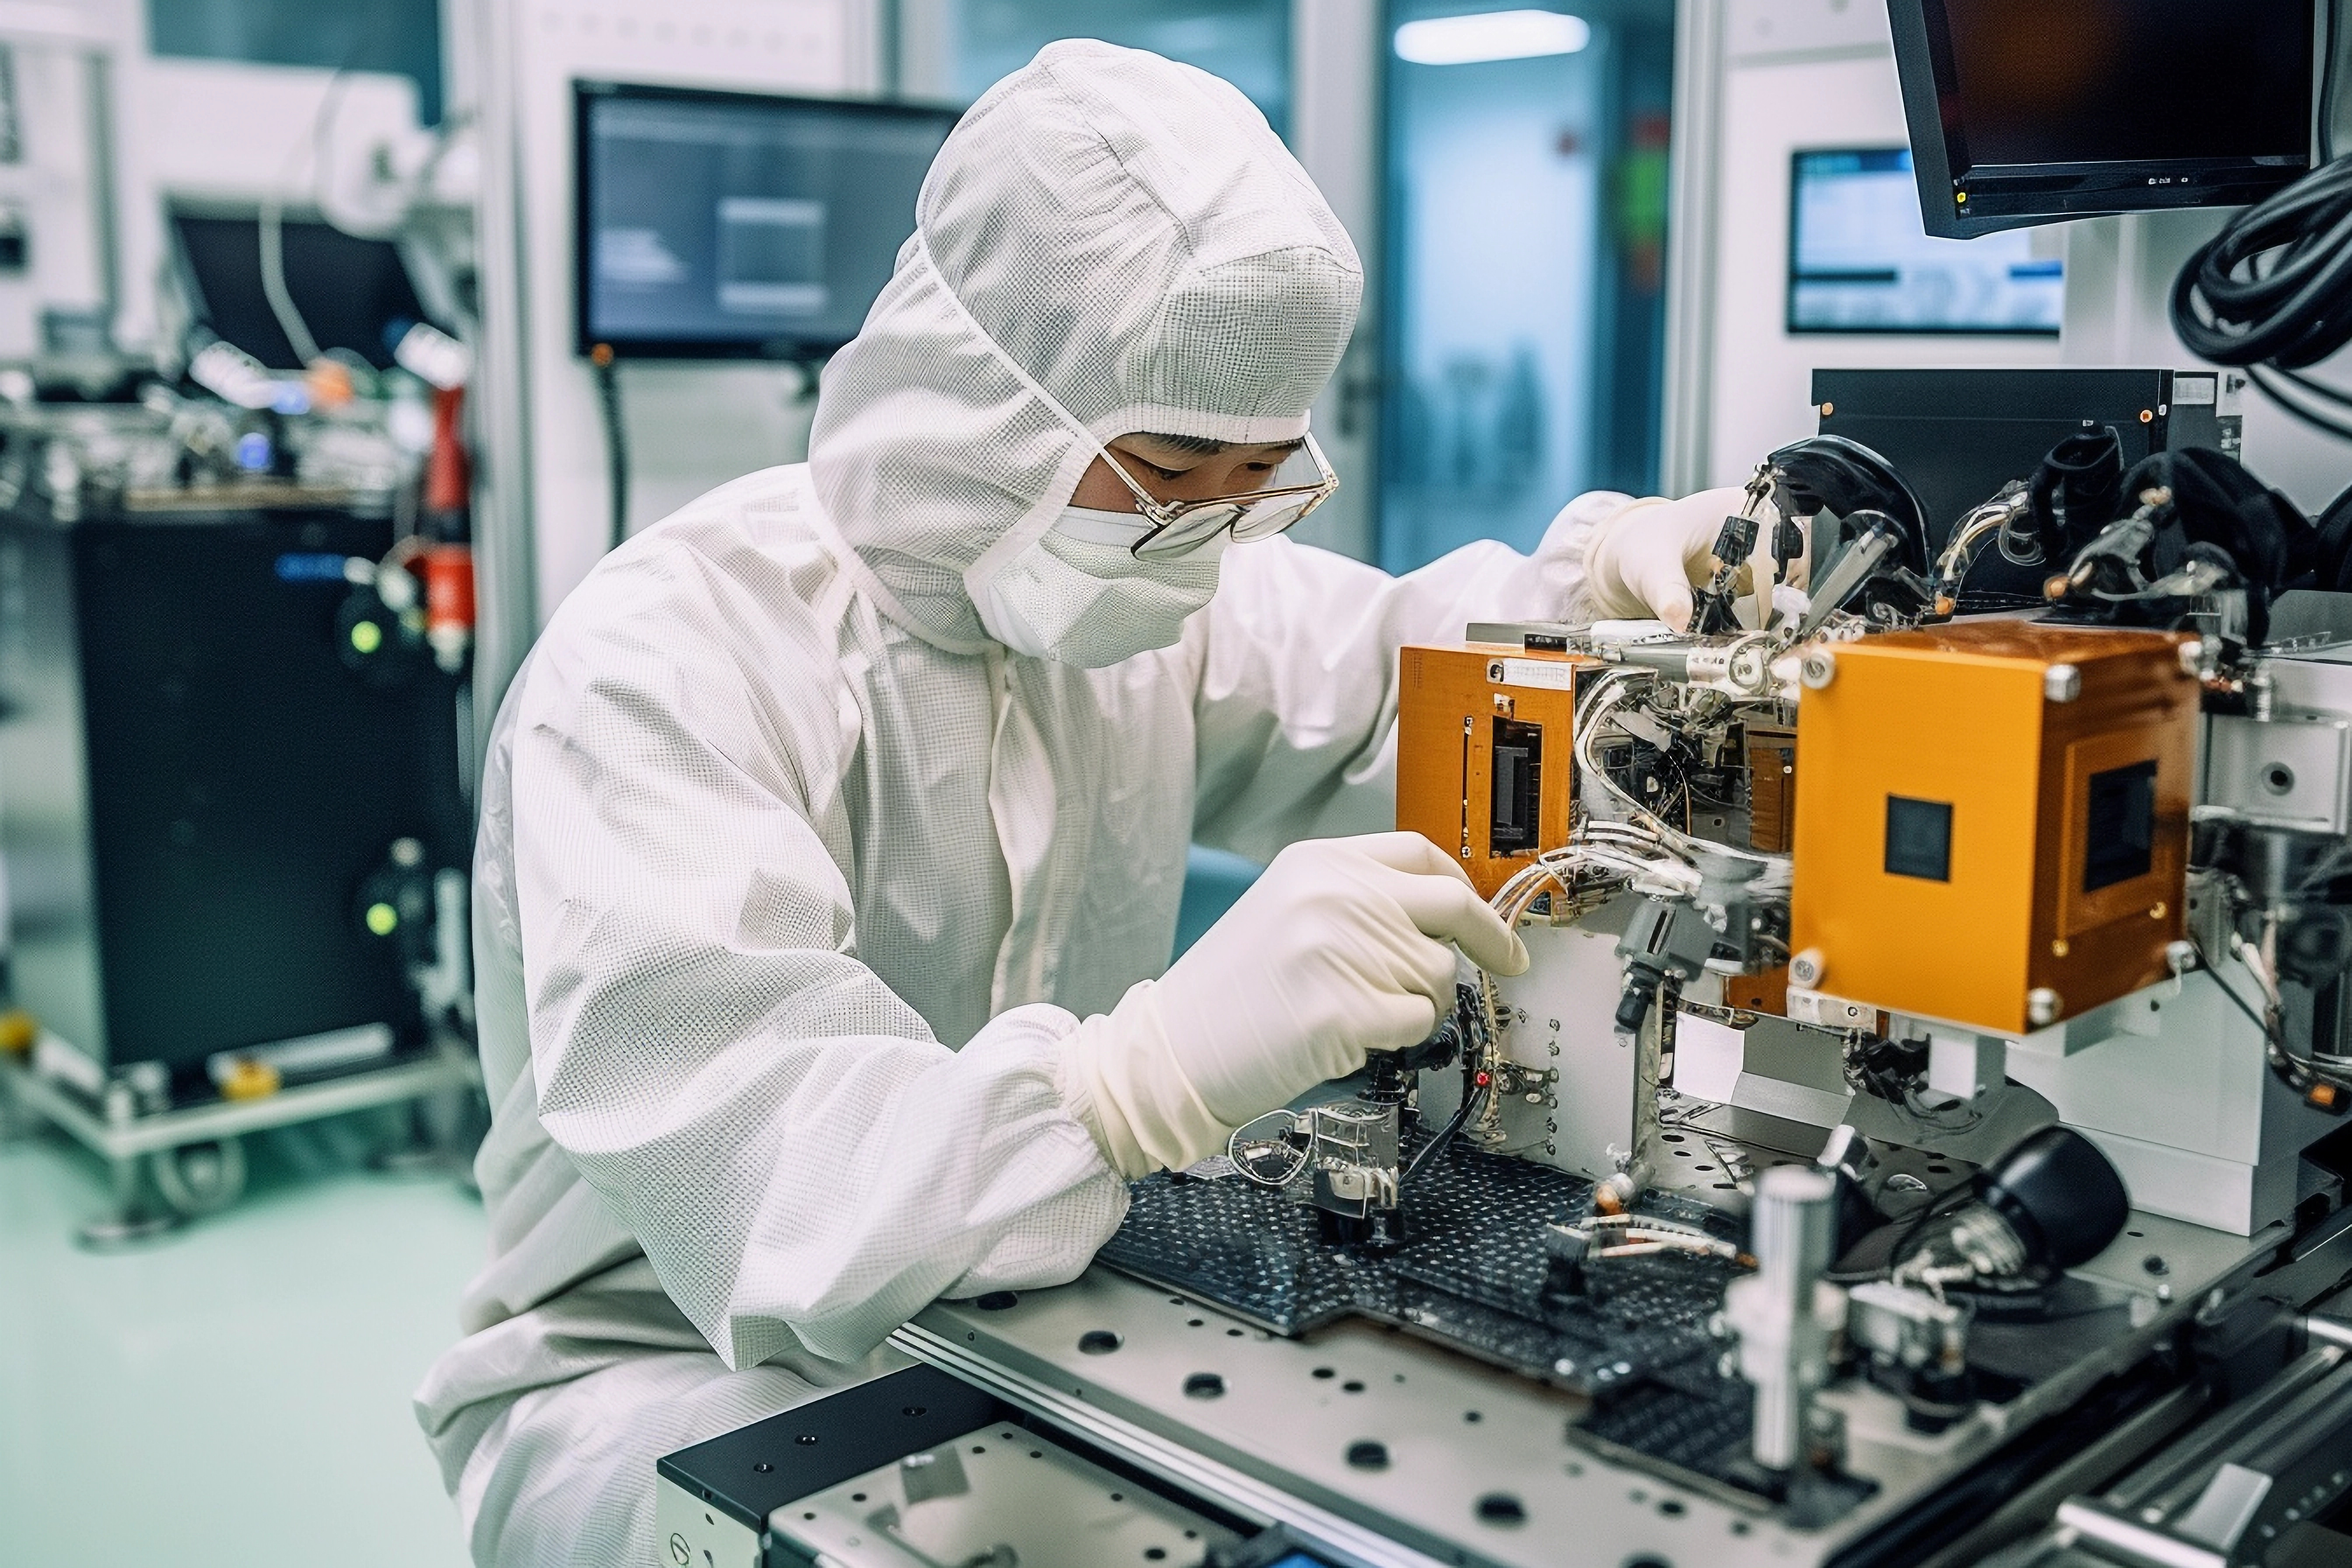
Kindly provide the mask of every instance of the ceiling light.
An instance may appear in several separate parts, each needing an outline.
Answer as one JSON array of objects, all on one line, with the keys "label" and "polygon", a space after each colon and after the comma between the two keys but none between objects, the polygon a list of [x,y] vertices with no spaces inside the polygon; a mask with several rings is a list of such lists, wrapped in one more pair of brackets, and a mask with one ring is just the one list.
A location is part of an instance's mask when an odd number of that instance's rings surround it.
[{"label": "ceiling light", "polygon": [[1402,24],[1396,31],[1393,47],[1399,58],[1412,63],[1432,65],[1475,63],[1578,53],[1589,45],[1592,28],[1583,17],[1544,10],[1519,9],[1422,19]]}]

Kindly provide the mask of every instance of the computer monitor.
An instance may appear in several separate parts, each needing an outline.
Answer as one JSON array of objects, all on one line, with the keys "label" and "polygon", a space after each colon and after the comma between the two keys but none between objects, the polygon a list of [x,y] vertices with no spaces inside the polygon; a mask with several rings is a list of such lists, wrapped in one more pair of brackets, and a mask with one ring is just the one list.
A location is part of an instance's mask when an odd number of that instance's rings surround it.
[{"label": "computer monitor", "polygon": [[1965,241],[1928,237],[1923,226],[1907,148],[1802,149],[1792,155],[1790,243],[1786,324],[1790,334],[2058,335],[2063,320],[2063,262],[2032,256],[2031,237],[2011,232]]},{"label": "computer monitor", "polygon": [[[279,252],[287,294],[320,349],[352,352],[382,370],[393,363],[387,328],[425,318],[398,248],[392,241],[353,237],[312,217],[281,221]],[[303,364],[269,301],[263,279],[259,216],[254,211],[182,209],[171,215],[171,233],[178,280],[196,321],[274,370],[299,370]]]},{"label": "computer monitor", "polygon": [[2311,168],[2317,52],[2315,0],[1889,0],[1896,58],[1927,233],[1952,238],[2101,214],[2251,204],[2302,176]]},{"label": "computer monitor", "polygon": [[575,84],[576,347],[584,354],[604,344],[615,355],[656,358],[817,357],[849,341],[892,272],[898,250],[914,228],[916,199],[929,165],[958,116],[954,110],[857,101],[837,101],[583,81]]}]

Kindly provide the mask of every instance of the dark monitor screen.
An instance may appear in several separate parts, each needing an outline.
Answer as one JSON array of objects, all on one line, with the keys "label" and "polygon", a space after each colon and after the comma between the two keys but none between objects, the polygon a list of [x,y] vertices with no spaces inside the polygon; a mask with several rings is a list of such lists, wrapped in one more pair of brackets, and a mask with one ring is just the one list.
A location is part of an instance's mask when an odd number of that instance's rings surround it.
[{"label": "dark monitor screen", "polygon": [[577,347],[644,357],[794,356],[829,352],[855,335],[914,227],[916,198],[932,159],[957,117],[953,110],[585,83],[576,88]]},{"label": "dark monitor screen", "polygon": [[1961,240],[1928,237],[1917,205],[1911,153],[1906,148],[1804,149],[1792,154],[1790,249],[1786,326],[1790,333],[2058,335],[2063,318],[2064,279],[2062,260],[2034,256],[2032,237],[2020,231]]},{"label": "dark monitor screen", "polygon": [[[316,220],[286,219],[280,224],[280,253],[288,295],[320,349],[354,352],[381,370],[392,364],[386,329],[425,318],[398,249],[391,241],[353,237]],[[302,364],[269,302],[263,280],[257,216],[174,212],[171,228],[182,285],[196,319],[210,331],[275,370],[300,369]]]},{"label": "dark monitor screen", "polygon": [[1948,237],[2104,213],[2244,204],[2285,184],[2310,167],[2316,54],[2315,0],[1892,0],[1890,11],[1927,231]]},{"label": "dark monitor screen", "polygon": [[2308,151],[2314,26],[2310,0],[1939,0],[1948,24],[1962,166],[2303,156]]}]

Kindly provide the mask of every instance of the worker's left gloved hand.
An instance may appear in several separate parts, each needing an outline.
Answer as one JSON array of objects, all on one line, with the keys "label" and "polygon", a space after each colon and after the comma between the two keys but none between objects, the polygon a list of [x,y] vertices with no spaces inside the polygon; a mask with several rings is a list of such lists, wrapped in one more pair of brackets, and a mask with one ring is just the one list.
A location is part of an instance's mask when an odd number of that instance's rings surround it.
[{"label": "worker's left gloved hand", "polygon": [[[1587,553],[1587,603],[1597,619],[1657,619],[1677,631],[1687,629],[1693,614],[1695,591],[1709,584],[1717,566],[1713,551],[1727,519],[1738,513],[1748,500],[1744,489],[1727,488],[1701,492],[1676,501],[1654,498],[1633,501],[1597,525]],[[1769,500],[1759,510],[1757,547],[1739,574],[1738,593],[1769,597],[1773,582],[1772,536],[1781,519]],[[1800,587],[1805,581],[1802,561],[1792,563],[1789,581]]]},{"label": "worker's left gloved hand", "polygon": [[1261,878],[1160,979],[1136,984],[1111,1012],[1086,1019],[1066,1043],[1061,1073],[1066,1102],[1122,1175],[1138,1177],[1157,1167],[1181,1169],[1224,1147],[1231,1131],[1318,1084],[1360,1068],[1369,1051],[1401,1051],[1427,1038],[1454,1005],[1457,950],[1496,973],[1522,973],[1529,961],[1522,942],[1477,892],[1457,862],[1418,834],[1399,832],[1296,843],[1278,855]]}]

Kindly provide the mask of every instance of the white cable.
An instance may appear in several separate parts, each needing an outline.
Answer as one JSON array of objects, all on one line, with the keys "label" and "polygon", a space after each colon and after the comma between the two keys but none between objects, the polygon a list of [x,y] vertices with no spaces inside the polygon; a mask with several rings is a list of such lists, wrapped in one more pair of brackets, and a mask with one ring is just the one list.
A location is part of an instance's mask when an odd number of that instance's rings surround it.
[{"label": "white cable", "polygon": [[257,224],[262,286],[268,305],[299,363],[294,368],[306,367],[320,356],[320,347],[288,289],[283,258],[282,201],[274,192],[263,200]]},{"label": "white cable", "polygon": [[348,71],[338,71],[325,89],[309,135],[291,151],[278,180],[264,195],[257,216],[257,237],[261,279],[265,297],[280,329],[299,363],[296,368],[305,368],[320,357],[320,348],[290,293],[286,278],[283,253],[283,186],[291,183],[306,152],[312,161],[311,190],[315,198],[324,175],[321,141],[336,106],[348,85]]},{"label": "white cable", "polygon": [[1600,766],[1591,752],[1601,721],[1624,701],[1633,675],[1627,672],[1606,677],[1588,701],[1587,710],[1578,715],[1574,759],[1588,774],[1597,778],[1604,789],[1634,814],[1635,825],[1656,834],[1664,846],[1685,858],[1702,853],[1744,860],[1769,868],[1788,868],[1790,857],[1743,849],[1727,844],[1698,841],[1673,826],[1622,789]]}]

